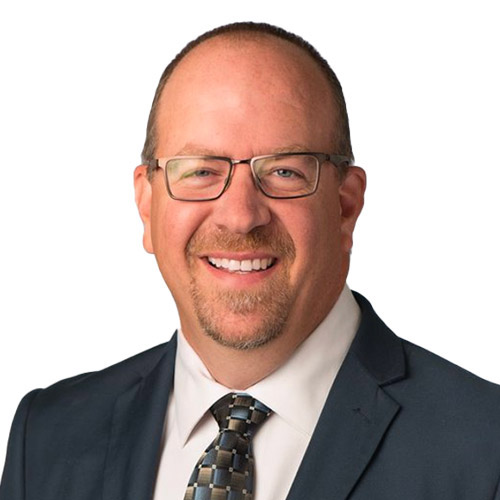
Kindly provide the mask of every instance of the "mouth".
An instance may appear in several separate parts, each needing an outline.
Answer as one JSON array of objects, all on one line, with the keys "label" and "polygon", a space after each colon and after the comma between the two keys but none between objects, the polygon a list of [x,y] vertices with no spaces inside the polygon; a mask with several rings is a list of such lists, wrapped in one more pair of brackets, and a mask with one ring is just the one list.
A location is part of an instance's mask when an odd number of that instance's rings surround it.
[{"label": "mouth", "polygon": [[209,265],[220,270],[232,273],[250,273],[266,271],[276,264],[277,259],[273,257],[263,258],[244,259],[240,260],[234,259],[211,257],[213,256],[207,256],[206,259]]}]

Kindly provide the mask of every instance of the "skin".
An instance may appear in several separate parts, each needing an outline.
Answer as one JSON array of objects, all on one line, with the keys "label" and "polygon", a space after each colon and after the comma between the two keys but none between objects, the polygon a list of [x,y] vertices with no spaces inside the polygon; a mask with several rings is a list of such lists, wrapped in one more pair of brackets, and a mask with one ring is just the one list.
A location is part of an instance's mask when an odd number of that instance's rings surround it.
[{"label": "skin", "polygon": [[[362,207],[366,180],[364,170],[351,166],[341,183],[334,165],[326,163],[322,166],[319,190],[312,196],[300,199],[276,200],[265,197],[255,186],[248,165],[237,165],[228,190],[219,199],[206,202],[187,202],[172,200],[167,194],[163,174],[159,170],[149,183],[144,164],[135,169],[136,200],[144,226],[144,248],[155,255],[161,272],[175,300],[185,336],[217,381],[230,388],[244,390],[278,368],[325,317],[336,301],[344,285],[348,271],[353,230]],[[296,150],[335,153],[333,146],[335,108],[326,79],[307,54],[288,42],[266,36],[253,40],[228,40],[220,36],[203,43],[186,56],[173,73],[162,94],[158,116],[158,137],[157,158],[183,154],[213,154],[239,159],[286,150]],[[210,267],[207,255],[238,259],[273,257],[276,263],[266,272],[232,273]],[[199,315],[210,318],[219,336],[216,341],[208,332]],[[276,331],[263,334],[271,323]]]}]

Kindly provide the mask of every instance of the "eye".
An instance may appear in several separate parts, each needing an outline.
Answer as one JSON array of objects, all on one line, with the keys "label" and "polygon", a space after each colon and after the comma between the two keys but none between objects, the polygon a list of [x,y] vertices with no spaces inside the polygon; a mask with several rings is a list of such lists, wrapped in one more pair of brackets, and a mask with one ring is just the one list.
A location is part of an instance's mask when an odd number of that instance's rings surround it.
[{"label": "eye", "polygon": [[272,174],[278,177],[287,179],[298,178],[303,177],[300,173],[290,169],[284,168],[278,168],[274,170],[273,169]]},{"label": "eye", "polygon": [[209,170],[203,169],[199,169],[201,170],[196,170],[191,173],[190,175],[196,177],[206,177],[212,174],[211,173]]},{"label": "eye", "polygon": [[200,168],[202,169],[194,169],[184,172],[181,178],[181,179],[192,178],[206,178],[214,175],[218,175],[218,173],[208,169],[204,169]]}]

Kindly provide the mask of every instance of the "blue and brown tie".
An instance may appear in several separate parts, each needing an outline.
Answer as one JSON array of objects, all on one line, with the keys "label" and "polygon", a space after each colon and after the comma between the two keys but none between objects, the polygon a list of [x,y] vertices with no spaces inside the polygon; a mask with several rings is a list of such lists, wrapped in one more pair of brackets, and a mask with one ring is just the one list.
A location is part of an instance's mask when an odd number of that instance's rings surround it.
[{"label": "blue and brown tie", "polygon": [[251,440],[259,425],[271,414],[271,410],[257,400],[246,394],[230,393],[216,402],[210,409],[219,426],[219,433],[215,439],[202,455],[195,468],[189,481],[184,500],[252,500],[253,496],[254,468]]}]

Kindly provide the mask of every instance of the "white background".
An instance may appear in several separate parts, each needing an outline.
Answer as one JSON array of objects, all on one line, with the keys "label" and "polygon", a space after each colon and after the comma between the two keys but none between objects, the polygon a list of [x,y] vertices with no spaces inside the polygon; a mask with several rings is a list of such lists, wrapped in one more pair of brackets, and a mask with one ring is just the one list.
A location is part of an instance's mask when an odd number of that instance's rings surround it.
[{"label": "white background", "polygon": [[0,377],[2,404],[0,415],[0,456],[2,460],[11,419],[20,398],[28,391],[81,372],[99,369],[168,339],[177,324],[176,310],[151,256],[144,253],[141,243],[141,224],[133,202],[132,171],[139,161],[148,113],[156,84],[165,65],[188,41],[214,26],[238,20],[268,21],[298,33],[316,46],[336,70],[345,90],[357,163],[367,170],[369,179],[365,210],[357,228],[349,285],[367,296],[384,320],[401,336],[426,347],[489,380],[500,382],[498,305],[500,273],[499,213],[499,54],[500,40],[495,2],[308,1],[297,4],[266,1],[239,2],[23,1],[3,1],[0,14],[1,75],[0,110],[1,165],[0,186]]}]

